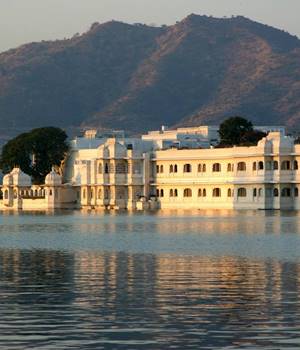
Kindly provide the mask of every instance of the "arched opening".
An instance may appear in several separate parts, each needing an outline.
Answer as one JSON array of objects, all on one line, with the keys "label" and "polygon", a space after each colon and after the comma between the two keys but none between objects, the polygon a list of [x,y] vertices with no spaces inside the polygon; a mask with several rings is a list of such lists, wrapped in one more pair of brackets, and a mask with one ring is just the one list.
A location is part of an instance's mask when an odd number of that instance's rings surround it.
[{"label": "arched opening", "polygon": [[160,167],[160,173],[163,173],[164,172],[164,168],[162,164]]},{"label": "arched opening", "polygon": [[229,163],[227,165],[227,172],[231,172],[232,170],[232,165],[233,164]]},{"label": "arched opening", "polygon": [[212,169],[213,172],[221,172],[221,164],[219,163],[214,163]]},{"label": "arched opening", "polygon": [[184,197],[192,197],[192,190],[188,188],[184,189]]},{"label": "arched opening", "polygon": [[198,197],[202,197],[202,189],[198,189]]},{"label": "arched opening", "polygon": [[263,161],[259,161],[258,164],[258,170],[264,170],[264,165]]},{"label": "arched opening", "polygon": [[291,197],[291,189],[289,188],[283,188],[281,192],[281,196],[284,197]]},{"label": "arched opening", "polygon": [[299,191],[297,187],[295,187],[294,190],[294,197],[298,197],[299,195]]},{"label": "arched opening", "polygon": [[273,164],[273,170],[278,170],[278,161],[274,161]]},{"label": "arched opening", "polygon": [[170,165],[169,170],[170,173],[173,173],[174,171],[173,165]]},{"label": "arched opening", "polygon": [[105,163],[105,174],[108,174],[109,172],[109,167],[107,163]]},{"label": "arched opening", "polygon": [[213,197],[221,197],[221,189],[219,188],[214,188],[213,191]]},{"label": "arched opening", "polygon": [[257,197],[257,190],[255,187],[253,190],[253,197]]},{"label": "arched opening", "polygon": [[178,197],[178,190],[176,188],[174,191],[174,196],[177,197]]},{"label": "arched opening", "polygon": [[237,195],[239,196],[237,197],[247,197],[247,192],[246,188],[239,188],[238,191]]},{"label": "arched opening", "polygon": [[253,162],[253,166],[252,167],[253,171],[256,171],[257,169],[257,163],[255,162]]},{"label": "arched opening", "polygon": [[281,164],[281,170],[290,170],[291,168],[291,166],[290,161],[283,161]]},{"label": "arched opening", "polygon": [[202,164],[198,164],[198,172],[202,172]]},{"label": "arched opening", "polygon": [[263,195],[263,189],[261,188],[259,188],[258,193],[258,197],[262,197]]},{"label": "arched opening", "polygon": [[298,162],[299,161],[295,160],[293,165],[293,169],[296,170],[298,170]]},{"label": "arched opening", "polygon": [[174,173],[177,173],[178,172],[178,168],[176,163],[174,166]]},{"label": "arched opening", "polygon": [[162,188],[160,191],[160,197],[164,197],[164,190]]},{"label": "arched opening", "polygon": [[244,162],[239,162],[237,166],[237,170],[240,171],[246,171],[246,163]]},{"label": "arched opening", "polygon": [[206,189],[203,189],[202,194],[203,197],[206,197]]},{"label": "arched opening", "polygon": [[192,170],[191,164],[185,164],[184,167],[184,172],[186,173],[190,173]]},{"label": "arched opening", "polygon": [[171,197],[175,196],[174,195],[173,189],[170,189],[170,191],[169,196]]},{"label": "arched opening", "polygon": [[230,189],[227,190],[227,195],[228,197],[232,197],[232,190]]},{"label": "arched opening", "polygon": [[279,197],[279,192],[278,188],[274,188],[273,192],[273,196],[275,197]]}]

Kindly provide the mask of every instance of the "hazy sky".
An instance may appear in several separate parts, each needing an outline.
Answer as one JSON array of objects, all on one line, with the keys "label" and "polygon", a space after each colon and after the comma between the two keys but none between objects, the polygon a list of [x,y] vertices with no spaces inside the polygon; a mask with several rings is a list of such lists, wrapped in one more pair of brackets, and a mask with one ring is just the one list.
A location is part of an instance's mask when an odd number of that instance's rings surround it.
[{"label": "hazy sky", "polygon": [[87,30],[93,22],[103,22],[113,19],[132,23],[136,22],[162,24],[172,24],[191,13],[211,15],[219,17],[235,15],[243,15],[253,19],[288,31],[300,37],[300,0],[0,0],[0,52],[27,42],[62,38],[72,36],[76,31],[80,33]]}]

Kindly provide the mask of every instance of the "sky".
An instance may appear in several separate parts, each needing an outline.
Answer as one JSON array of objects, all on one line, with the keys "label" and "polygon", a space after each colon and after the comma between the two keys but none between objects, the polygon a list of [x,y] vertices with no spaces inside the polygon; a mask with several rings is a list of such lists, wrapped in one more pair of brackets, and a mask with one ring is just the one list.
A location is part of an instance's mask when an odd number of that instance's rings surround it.
[{"label": "sky", "polygon": [[163,24],[173,24],[192,13],[219,17],[235,15],[242,15],[252,19],[287,31],[300,37],[300,23],[299,19],[300,9],[300,0],[0,0],[0,52],[16,47],[22,44],[34,41],[62,39],[69,37],[76,33],[81,33],[87,31],[93,22],[105,22],[113,19],[130,23]]}]

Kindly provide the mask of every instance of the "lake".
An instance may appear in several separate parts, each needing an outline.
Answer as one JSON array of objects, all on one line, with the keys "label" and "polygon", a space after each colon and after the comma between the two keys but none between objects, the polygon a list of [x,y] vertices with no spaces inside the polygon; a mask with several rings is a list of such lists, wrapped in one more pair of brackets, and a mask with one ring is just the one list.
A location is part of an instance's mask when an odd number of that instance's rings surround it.
[{"label": "lake", "polygon": [[300,212],[258,211],[165,211],[149,213],[111,212],[77,212],[68,211],[52,213],[0,213],[0,349],[108,349],[115,350],[152,349],[300,349]]}]

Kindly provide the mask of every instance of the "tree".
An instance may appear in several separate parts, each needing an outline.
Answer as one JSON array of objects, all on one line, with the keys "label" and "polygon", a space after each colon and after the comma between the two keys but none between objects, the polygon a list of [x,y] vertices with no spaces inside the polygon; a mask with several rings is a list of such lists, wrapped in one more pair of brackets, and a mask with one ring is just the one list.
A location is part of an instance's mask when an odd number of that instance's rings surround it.
[{"label": "tree", "polygon": [[241,140],[244,136],[245,134],[249,132],[253,132],[253,126],[251,122],[241,117],[237,116],[236,117],[232,117],[226,120],[222,123],[221,123],[219,131],[220,139],[220,144],[225,145],[237,145],[241,144]]},{"label": "tree", "polygon": [[22,171],[23,171],[32,177],[34,183],[39,183],[43,182],[45,177],[51,170],[53,166],[59,167],[64,159],[68,151],[67,135],[63,130],[53,127],[36,128],[27,133],[24,133],[9,141],[3,146],[0,162],[0,166],[3,172],[4,173],[8,173],[16,166],[20,167]]}]

